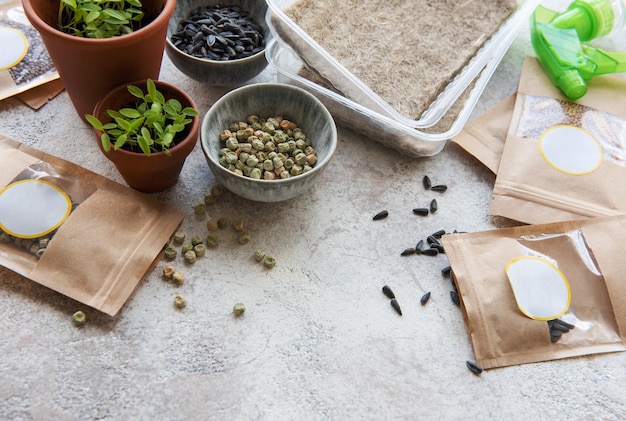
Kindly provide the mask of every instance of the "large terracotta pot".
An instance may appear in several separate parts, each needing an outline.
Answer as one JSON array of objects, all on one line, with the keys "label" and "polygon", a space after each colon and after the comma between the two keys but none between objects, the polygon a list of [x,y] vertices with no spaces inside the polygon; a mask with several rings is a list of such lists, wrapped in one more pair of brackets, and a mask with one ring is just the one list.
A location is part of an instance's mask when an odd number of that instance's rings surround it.
[{"label": "large terracotta pot", "polygon": [[142,0],[145,17],[153,20],[142,28],[130,34],[106,39],[91,39],[78,37],[64,33],[56,28],[60,0],[22,0],[24,11],[31,24],[38,30],[52,60],[79,116],[84,120],[84,114],[92,112],[97,101],[113,88],[127,82],[150,78],[154,80],[158,79],[164,50],[168,23],[175,8],[176,0]]},{"label": "large terracotta pot", "polygon": [[[123,149],[104,151],[100,138],[102,133],[95,129],[97,143],[103,153],[115,166],[126,182],[133,188],[141,192],[150,193],[160,192],[174,185],[177,181],[187,156],[191,153],[197,141],[200,121],[200,116],[195,116],[182,134],[185,138],[170,149],[171,155],[169,156],[162,152],[152,153],[148,156],[139,152],[131,152]],[[93,115],[105,124],[112,120],[105,114],[108,109],[116,110],[131,105],[137,100],[127,91],[127,85],[132,84],[146,91],[146,80],[132,82],[118,86],[108,93],[96,104]],[[179,100],[183,106],[197,108],[196,104],[188,94],[179,88],[166,82],[154,80],[157,89],[164,94],[166,99],[175,98]]]}]

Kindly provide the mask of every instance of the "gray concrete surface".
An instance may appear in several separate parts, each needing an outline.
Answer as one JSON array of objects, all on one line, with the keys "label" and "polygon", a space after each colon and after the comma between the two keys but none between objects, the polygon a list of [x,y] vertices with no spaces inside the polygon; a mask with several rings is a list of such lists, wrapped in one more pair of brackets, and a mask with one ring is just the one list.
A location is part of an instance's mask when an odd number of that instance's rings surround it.
[{"label": "gray concrete surface", "polygon": [[[117,317],[107,317],[0,267],[0,420],[400,420],[438,419],[447,420],[618,420],[626,418],[626,353],[617,353],[495,369],[476,377],[464,365],[474,355],[459,309],[449,301],[449,281],[440,275],[447,258],[401,257],[399,252],[437,229],[474,231],[496,228],[509,224],[486,215],[495,176],[453,143],[433,158],[410,159],[339,127],[338,153],[317,187],[301,198],[278,204],[256,204],[226,193],[212,214],[245,220],[253,237],[245,247],[228,240],[192,266],[181,266],[188,280],[179,288],[162,280],[163,261],[142,282]],[[76,116],[65,92],[36,113],[15,99],[0,102],[0,134],[69,160],[114,180],[122,181],[112,165],[100,154],[89,129]],[[204,234],[204,223],[193,215],[193,209],[214,183],[198,144],[187,161],[179,184],[156,197],[184,210],[183,231]],[[528,49],[527,37],[520,33],[475,110],[476,116],[515,91],[521,62]],[[186,79],[165,57],[161,77],[188,90],[197,101],[203,114],[223,92]],[[250,258],[256,247],[268,248],[279,262],[273,270],[265,270]],[[384,284],[392,285],[405,314],[398,317],[380,290]],[[420,184],[424,174],[450,187],[444,194],[426,193]],[[440,211],[425,218],[415,217],[410,209],[427,203],[437,197]],[[85,311],[89,320],[83,329],[73,327],[70,316],[78,309]],[[244,317],[235,319],[230,312],[234,303],[241,301],[248,307]],[[178,312],[171,301],[179,292],[187,297],[188,307]],[[373,224],[372,215],[386,208],[391,216]],[[422,307],[418,301],[425,291],[433,293],[429,303]],[[254,81],[275,80],[270,68]]]}]

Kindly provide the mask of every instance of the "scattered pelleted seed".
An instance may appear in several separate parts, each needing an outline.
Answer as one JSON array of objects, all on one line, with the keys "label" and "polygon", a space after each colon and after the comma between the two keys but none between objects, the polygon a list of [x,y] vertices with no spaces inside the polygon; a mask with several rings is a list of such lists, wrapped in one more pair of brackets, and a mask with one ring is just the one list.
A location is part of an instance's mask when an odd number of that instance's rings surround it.
[{"label": "scattered pelleted seed", "polygon": [[185,307],[187,303],[185,297],[181,295],[176,295],[174,298],[174,304],[176,308],[181,309]]},{"label": "scattered pelleted seed", "polygon": [[244,304],[240,302],[233,305],[233,314],[237,317],[239,317],[243,315],[246,310],[246,308]]},{"label": "scattered pelleted seed", "polygon": [[74,325],[78,327],[82,327],[86,322],[86,316],[82,311],[78,311],[73,314],[72,319]]}]

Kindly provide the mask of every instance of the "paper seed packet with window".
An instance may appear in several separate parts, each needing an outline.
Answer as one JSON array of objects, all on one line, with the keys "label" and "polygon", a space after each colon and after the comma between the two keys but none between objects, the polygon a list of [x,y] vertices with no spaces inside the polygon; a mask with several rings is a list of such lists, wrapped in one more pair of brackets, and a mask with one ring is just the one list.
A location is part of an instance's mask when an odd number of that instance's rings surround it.
[{"label": "paper seed packet with window", "polygon": [[485,369],[580,356],[626,350],[626,292],[623,275],[626,271],[626,261],[623,257],[623,239],[626,234],[626,215],[621,215],[524,226],[472,233],[443,235],[442,239],[460,298],[465,323],[474,351],[477,363]]},{"label": "paper seed packet with window", "polygon": [[582,98],[574,102],[567,100],[551,82],[535,58],[528,57],[524,63],[512,118],[499,166],[489,213],[526,223],[544,223],[592,217],[626,214],[626,189],[620,187],[626,180],[626,88],[626,78],[622,75],[609,75],[595,78],[588,82],[588,91]]},{"label": "paper seed packet with window", "polygon": [[0,265],[29,279],[112,316],[116,315],[148,271],[154,267],[170,238],[182,221],[182,211],[69,162],[42,152],[0,135]]}]

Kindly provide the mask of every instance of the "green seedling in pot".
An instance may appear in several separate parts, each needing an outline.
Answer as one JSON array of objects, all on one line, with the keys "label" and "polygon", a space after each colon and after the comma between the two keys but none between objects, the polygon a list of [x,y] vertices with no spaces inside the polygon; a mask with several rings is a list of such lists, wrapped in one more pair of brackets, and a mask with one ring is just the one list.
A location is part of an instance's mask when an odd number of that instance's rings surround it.
[{"label": "green seedling in pot", "polygon": [[139,28],[144,15],[140,0],[61,0],[59,5],[58,22],[58,29],[66,33],[80,37],[91,38],[109,38],[130,33]]},{"label": "green seedling in pot", "polygon": [[157,88],[152,80],[148,78],[146,95],[139,87],[132,85],[127,86],[128,91],[139,100],[134,107],[127,107],[116,110],[107,110],[106,115],[111,118],[112,122],[104,123],[90,113],[85,115],[88,122],[97,130],[102,131],[101,140],[103,148],[106,152],[110,151],[112,146],[115,151],[121,148],[131,151],[142,152],[147,156],[155,152],[163,152],[170,156],[169,148],[175,146],[178,133],[184,132],[185,126],[193,121],[192,117],[197,116],[198,112],[195,108],[189,107],[183,108],[180,102],[173,98],[166,100],[164,96]]}]

